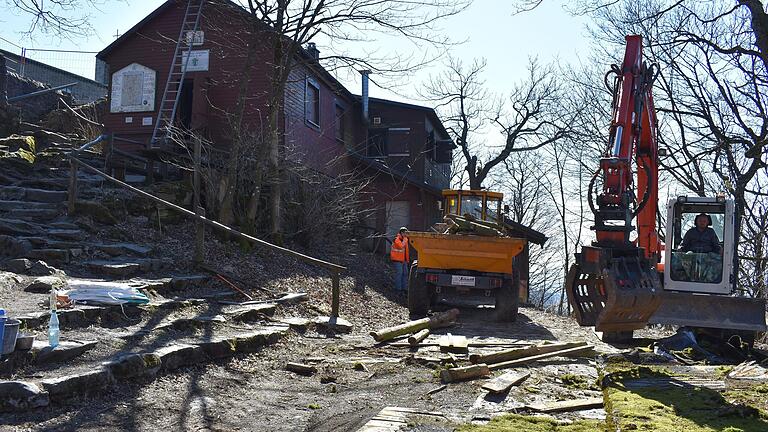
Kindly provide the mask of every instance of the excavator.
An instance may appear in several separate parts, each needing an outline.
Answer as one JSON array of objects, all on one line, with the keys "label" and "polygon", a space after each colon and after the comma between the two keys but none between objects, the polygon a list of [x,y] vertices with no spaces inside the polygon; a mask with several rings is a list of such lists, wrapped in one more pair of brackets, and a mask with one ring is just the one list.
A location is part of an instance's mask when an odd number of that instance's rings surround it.
[{"label": "excavator", "polygon": [[[735,214],[733,201],[722,195],[713,197],[683,196],[671,198],[668,203],[664,244],[657,231],[656,219],[659,208],[659,157],[664,155],[657,142],[657,121],[652,94],[653,83],[659,72],[658,66],[643,62],[641,35],[626,36],[626,50],[621,68],[615,65],[606,77],[606,85],[613,90],[613,111],[608,149],[589,185],[589,205],[594,215],[595,241],[589,246],[583,246],[566,276],[565,288],[569,302],[580,326],[593,326],[606,342],[631,339],[633,331],[641,329],[650,323],[691,327],[751,336],[766,331],[766,300],[736,295],[736,259],[737,235],[734,231]],[[685,234],[696,227],[698,218],[716,233],[719,246],[706,250],[693,250],[685,245]],[[603,186],[599,194],[595,193],[600,182]],[[614,74],[613,84],[608,80]]]}]

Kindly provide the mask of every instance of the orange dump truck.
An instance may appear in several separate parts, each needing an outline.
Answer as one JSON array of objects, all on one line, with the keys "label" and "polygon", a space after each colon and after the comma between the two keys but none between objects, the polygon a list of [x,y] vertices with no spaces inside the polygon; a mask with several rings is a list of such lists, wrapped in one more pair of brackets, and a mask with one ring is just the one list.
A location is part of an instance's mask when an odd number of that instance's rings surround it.
[{"label": "orange dump truck", "polygon": [[503,219],[501,208],[503,195],[497,192],[464,190],[444,190],[443,195],[443,208],[446,218],[465,215],[469,225],[477,227],[483,235],[473,234],[471,229],[453,233],[442,233],[412,232],[408,233],[410,246],[418,252],[418,260],[414,262],[410,270],[408,296],[409,311],[413,315],[425,315],[439,298],[465,295],[479,299],[494,299],[497,319],[504,321],[515,321],[517,314],[519,294],[517,279],[513,266],[514,258],[523,251],[528,240],[492,234],[496,232],[503,233],[504,228],[498,221]]}]

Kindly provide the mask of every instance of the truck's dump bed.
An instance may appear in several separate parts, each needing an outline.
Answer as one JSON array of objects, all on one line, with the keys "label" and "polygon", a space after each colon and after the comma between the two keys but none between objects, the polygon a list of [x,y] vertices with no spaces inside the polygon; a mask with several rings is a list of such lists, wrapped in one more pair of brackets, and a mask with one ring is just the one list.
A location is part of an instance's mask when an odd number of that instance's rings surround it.
[{"label": "truck's dump bed", "polygon": [[456,234],[443,234],[419,232],[409,232],[408,236],[410,244],[418,253],[418,264],[420,268],[426,268],[450,270],[454,269],[471,270],[482,272],[511,274],[513,258],[521,252],[527,243],[525,239],[505,237],[494,237]]}]

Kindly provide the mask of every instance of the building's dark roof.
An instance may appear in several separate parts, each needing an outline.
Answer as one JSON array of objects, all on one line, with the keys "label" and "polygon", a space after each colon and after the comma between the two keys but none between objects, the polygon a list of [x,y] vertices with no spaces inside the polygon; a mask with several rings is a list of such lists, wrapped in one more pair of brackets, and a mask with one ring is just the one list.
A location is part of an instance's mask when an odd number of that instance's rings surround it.
[{"label": "building's dark roof", "polygon": [[515,230],[520,232],[526,239],[542,247],[548,239],[546,235],[523,224],[514,221],[506,217],[504,222]]}]

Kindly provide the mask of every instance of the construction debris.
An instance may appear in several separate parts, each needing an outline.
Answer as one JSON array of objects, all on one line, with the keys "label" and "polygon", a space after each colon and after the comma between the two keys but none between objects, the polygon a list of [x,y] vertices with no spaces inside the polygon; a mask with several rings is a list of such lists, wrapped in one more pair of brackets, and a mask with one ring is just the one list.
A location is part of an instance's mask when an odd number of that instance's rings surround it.
[{"label": "construction debris", "polygon": [[439,341],[440,351],[443,352],[456,353],[463,354],[468,353],[468,342],[466,336],[454,336],[449,333],[446,335],[441,337]]},{"label": "construction debris", "polygon": [[530,372],[516,372],[508,372],[500,376],[490,380],[482,385],[482,388],[492,393],[503,393],[509,390],[513,386],[520,384],[530,376]]},{"label": "construction debris", "polygon": [[[538,345],[534,345],[523,348],[509,349],[490,354],[474,354],[470,355],[470,361],[475,364],[480,363],[492,364],[519,359],[530,356],[549,353],[566,349],[586,346],[587,342],[571,342],[557,343]],[[576,355],[583,354],[580,350]]]},{"label": "construction debris", "polygon": [[548,353],[526,357],[494,364],[488,366],[490,370],[496,370],[519,366],[541,360],[553,357],[567,356],[590,351],[594,349],[594,345],[585,345],[577,347],[565,349]]},{"label": "construction debris", "polygon": [[602,397],[595,397],[593,398],[589,398],[554,402],[550,402],[542,404],[532,405],[527,405],[526,408],[536,411],[544,413],[571,411],[583,410],[603,407],[604,401]]},{"label": "construction debris", "polygon": [[422,341],[428,337],[430,333],[430,329],[424,329],[419,331],[408,337],[408,344],[413,347],[414,346],[418,346]]},{"label": "construction debris", "polygon": [[317,372],[317,368],[315,366],[299,363],[292,362],[288,362],[285,367],[286,370],[299,374],[304,375],[311,375]]},{"label": "construction debris", "polygon": [[490,375],[490,370],[488,365],[482,364],[446,369],[441,372],[441,378],[444,383],[449,383],[459,381],[463,381],[475,379]]},{"label": "construction debris", "polygon": [[450,309],[448,311],[436,314],[431,317],[408,322],[397,326],[385,328],[378,331],[372,332],[370,334],[376,342],[383,342],[394,338],[400,336],[413,333],[427,328],[432,329],[448,326],[454,323],[460,313],[458,309]]}]

